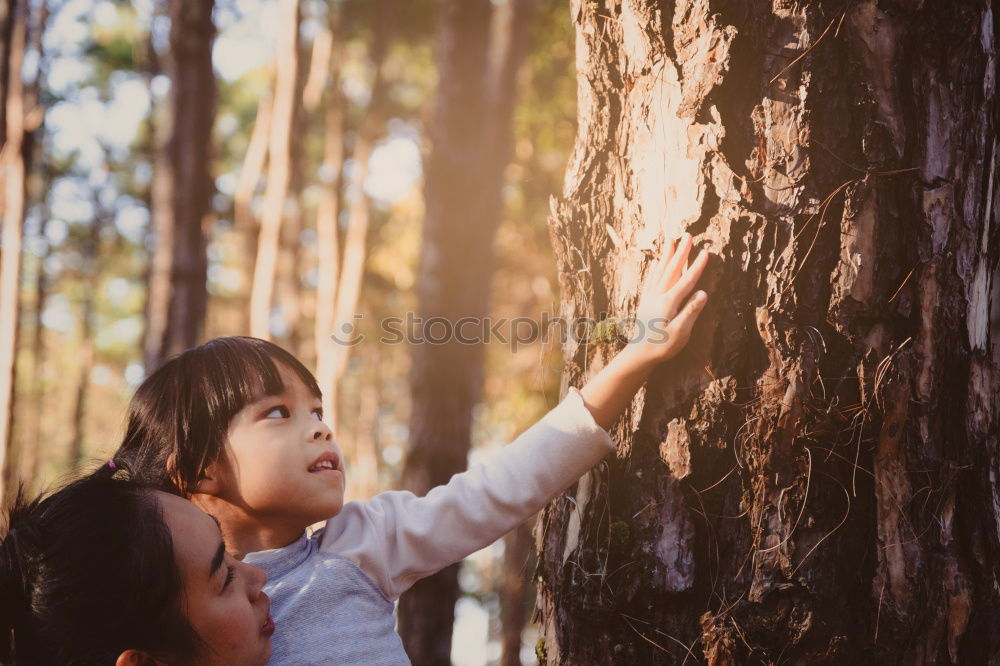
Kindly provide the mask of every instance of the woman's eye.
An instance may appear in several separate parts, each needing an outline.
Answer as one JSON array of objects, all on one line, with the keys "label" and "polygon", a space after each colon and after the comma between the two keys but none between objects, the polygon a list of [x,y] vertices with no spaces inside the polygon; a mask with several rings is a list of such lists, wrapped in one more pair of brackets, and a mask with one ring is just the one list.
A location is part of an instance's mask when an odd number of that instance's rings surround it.
[{"label": "woman's eye", "polygon": [[272,409],[265,414],[265,418],[288,418],[290,414],[288,409],[284,406],[277,406]]},{"label": "woman's eye", "polygon": [[227,567],[227,573],[225,581],[222,589],[225,591],[233,580],[235,576],[235,568],[231,565]]}]

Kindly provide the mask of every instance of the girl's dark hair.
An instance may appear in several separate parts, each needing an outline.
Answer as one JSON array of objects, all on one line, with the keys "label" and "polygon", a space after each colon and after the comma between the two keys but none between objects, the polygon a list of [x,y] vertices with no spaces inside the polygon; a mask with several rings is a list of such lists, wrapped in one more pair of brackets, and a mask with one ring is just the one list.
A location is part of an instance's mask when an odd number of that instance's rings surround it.
[{"label": "girl's dark hair", "polygon": [[154,372],[140,385],[129,405],[125,437],[114,458],[127,464],[143,482],[165,490],[189,494],[208,466],[219,459],[222,454],[230,421],[242,408],[265,395],[277,395],[285,390],[278,371],[278,364],[291,368],[313,394],[320,398],[321,391],[312,373],[291,354],[275,344],[253,337],[221,337],[186,351],[170,360]]},{"label": "girl's dark hair", "polygon": [[184,660],[196,652],[201,642],[182,613],[183,586],[174,558],[171,536],[153,492],[130,481],[112,477],[114,471],[106,467],[91,476],[76,481],[49,495],[27,502],[20,494],[8,514],[7,532],[0,545],[0,663],[65,665],[113,664],[122,652],[130,649],[141,650],[165,661]]}]

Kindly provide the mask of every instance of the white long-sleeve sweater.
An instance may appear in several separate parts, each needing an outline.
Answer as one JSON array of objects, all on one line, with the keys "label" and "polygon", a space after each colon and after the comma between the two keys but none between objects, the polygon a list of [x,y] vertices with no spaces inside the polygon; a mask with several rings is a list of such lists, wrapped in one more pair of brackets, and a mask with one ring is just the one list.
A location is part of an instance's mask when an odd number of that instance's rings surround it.
[{"label": "white long-sleeve sweater", "polygon": [[264,590],[270,597],[275,626],[271,664],[401,665],[409,663],[395,629],[394,600],[411,585],[491,543],[532,515],[615,448],[607,432],[596,424],[577,389],[572,387],[564,400],[485,465],[474,466],[421,498],[404,491],[385,492],[366,502],[350,502],[320,530],[283,548],[247,554],[245,561],[263,568],[269,576]]}]

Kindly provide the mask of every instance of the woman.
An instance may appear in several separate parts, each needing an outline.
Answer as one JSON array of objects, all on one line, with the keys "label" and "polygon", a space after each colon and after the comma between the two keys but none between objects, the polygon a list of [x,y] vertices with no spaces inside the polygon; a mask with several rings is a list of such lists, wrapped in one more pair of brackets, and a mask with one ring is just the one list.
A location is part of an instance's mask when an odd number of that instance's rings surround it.
[{"label": "woman", "polygon": [[91,476],[72,483],[57,492],[27,503],[19,499],[10,513],[7,535],[0,546],[0,664],[74,664],[129,665],[152,664],[265,664],[270,656],[274,624],[269,615],[269,600],[261,590],[266,578],[262,570],[235,560],[225,552],[217,524],[188,501],[115,476],[113,462]]}]

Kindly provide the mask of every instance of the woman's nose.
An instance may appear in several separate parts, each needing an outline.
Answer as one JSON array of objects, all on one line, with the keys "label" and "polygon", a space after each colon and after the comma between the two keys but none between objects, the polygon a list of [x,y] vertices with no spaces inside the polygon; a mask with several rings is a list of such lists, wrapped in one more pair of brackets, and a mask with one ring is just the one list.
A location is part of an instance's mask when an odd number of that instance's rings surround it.
[{"label": "woman's nose", "polygon": [[255,602],[258,599],[267,580],[267,576],[263,569],[249,564],[241,563],[247,569],[246,576],[248,583],[248,595],[251,601]]}]

